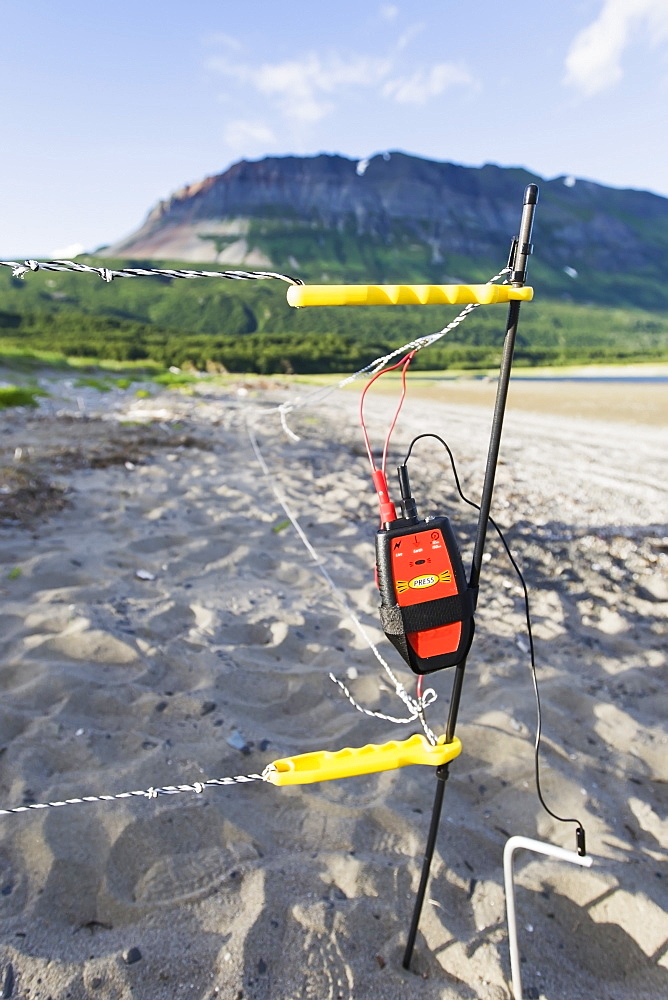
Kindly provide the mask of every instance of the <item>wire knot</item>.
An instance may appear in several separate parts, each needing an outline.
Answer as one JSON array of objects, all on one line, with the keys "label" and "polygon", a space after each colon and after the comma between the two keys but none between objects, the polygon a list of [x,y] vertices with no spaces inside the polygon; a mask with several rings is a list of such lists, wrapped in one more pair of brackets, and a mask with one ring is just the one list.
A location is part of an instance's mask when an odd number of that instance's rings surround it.
[{"label": "wire knot", "polygon": [[12,269],[12,276],[18,278],[23,279],[25,275],[29,271],[35,272],[40,270],[40,263],[34,260],[27,260],[22,263],[17,263]]},{"label": "wire knot", "polygon": [[419,700],[419,704],[422,710],[423,709],[427,708],[431,705],[437,700],[438,696],[435,690],[430,688],[423,692],[422,696]]},{"label": "wire knot", "polygon": [[148,799],[154,799],[158,797],[158,792],[155,787],[151,787],[144,793]]}]

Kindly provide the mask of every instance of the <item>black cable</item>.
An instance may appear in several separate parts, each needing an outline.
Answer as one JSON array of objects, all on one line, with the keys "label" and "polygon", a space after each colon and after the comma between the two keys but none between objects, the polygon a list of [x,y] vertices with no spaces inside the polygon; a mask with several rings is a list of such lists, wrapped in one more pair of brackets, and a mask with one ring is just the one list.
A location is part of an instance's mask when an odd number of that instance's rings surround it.
[{"label": "black cable", "polygon": [[[509,560],[519,579],[523,591],[525,610],[525,615],[529,645],[531,672],[536,704],[537,719],[534,752],[535,782],[538,799],[544,810],[554,819],[563,823],[573,823],[577,824],[576,835],[577,852],[581,857],[586,855],[586,843],[584,827],[580,820],[574,817],[563,817],[558,815],[547,805],[542,792],[540,777],[540,748],[542,732],[542,711],[538,683],[528,589],[523,575],[501,530],[490,515],[488,519],[498,535]],[[414,446],[422,438],[433,438],[439,441],[447,451],[450,461],[457,491],[461,499],[476,510],[480,510],[480,505],[466,497],[462,490],[453,454],[447,442],[436,433],[425,433],[417,436],[411,442],[403,464],[405,467],[410,457]]]}]

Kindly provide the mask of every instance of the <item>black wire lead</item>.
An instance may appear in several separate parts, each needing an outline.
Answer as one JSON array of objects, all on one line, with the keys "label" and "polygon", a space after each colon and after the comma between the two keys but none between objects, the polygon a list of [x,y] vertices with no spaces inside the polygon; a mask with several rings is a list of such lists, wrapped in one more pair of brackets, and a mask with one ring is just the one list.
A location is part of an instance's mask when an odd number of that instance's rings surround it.
[{"label": "black wire lead", "polygon": [[[531,619],[529,593],[524,577],[512,553],[503,533],[490,515],[488,520],[498,534],[509,560],[519,579],[523,591],[527,632],[529,641],[530,665],[536,705],[537,720],[534,750],[534,760],[536,791],[540,804],[547,814],[559,822],[577,824],[576,835],[577,852],[579,856],[586,856],[586,837],[584,827],[580,820],[574,817],[563,817],[558,815],[547,805],[542,792],[540,776],[540,750],[542,731],[542,711],[535,658],[535,649]],[[414,445],[423,438],[434,438],[443,445],[449,457],[457,491],[461,499],[476,510],[481,510],[479,505],[464,495],[462,490],[453,454],[447,442],[436,433],[424,433],[415,437],[411,442],[403,464],[404,468],[411,456]]]}]

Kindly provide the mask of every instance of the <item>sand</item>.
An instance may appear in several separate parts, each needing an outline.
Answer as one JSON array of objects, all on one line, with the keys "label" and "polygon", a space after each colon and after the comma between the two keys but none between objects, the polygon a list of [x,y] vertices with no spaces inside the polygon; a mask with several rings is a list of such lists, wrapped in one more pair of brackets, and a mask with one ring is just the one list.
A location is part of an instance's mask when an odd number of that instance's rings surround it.
[{"label": "sand", "polygon": [[[364,706],[402,716],[402,704],[276,501],[272,486],[287,498],[333,581],[411,692],[414,679],[380,633],[373,573],[374,505],[351,392],[291,414],[298,443],[284,435],[275,406],[309,390],[256,381],[136,398],[132,390],[99,393],[58,377],[38,410],[1,413],[0,572],[1,613],[0,808],[257,773],[283,755],[406,738],[417,726],[395,726],[357,713],[327,676],[333,670]],[[412,973],[400,967],[436,785],[432,769],[418,767],[305,787],[277,788],[260,781],[159,798],[139,797],[0,816],[0,985],[3,997],[236,1000],[392,1000],[511,997],[502,872],[502,849],[509,834],[524,834],[574,849],[573,828],[553,821],[538,805],[533,782],[534,707],[520,588],[496,541],[491,537],[458,728],[464,751],[454,763]],[[666,852],[665,620],[668,607],[665,425],[624,412],[613,422],[572,408],[568,416],[539,393],[530,407],[509,410],[493,510],[527,576],[531,593],[544,719],[543,787],[553,809],[584,821],[594,865],[587,871],[520,852],[515,860],[524,996],[558,1000],[652,1000],[668,994]],[[488,404],[440,387],[437,397],[410,397],[394,438],[397,460],[415,433],[436,430],[454,447],[464,488],[475,498],[480,489],[491,413]],[[456,503],[442,453],[424,441],[412,461],[413,487],[423,513],[448,513],[469,558],[474,524],[468,509]],[[445,670],[429,680],[440,696],[427,718],[440,733],[446,713],[452,674]],[[372,441],[379,448],[394,400],[380,395],[368,404]],[[246,431],[250,420],[271,475],[263,475]]]}]

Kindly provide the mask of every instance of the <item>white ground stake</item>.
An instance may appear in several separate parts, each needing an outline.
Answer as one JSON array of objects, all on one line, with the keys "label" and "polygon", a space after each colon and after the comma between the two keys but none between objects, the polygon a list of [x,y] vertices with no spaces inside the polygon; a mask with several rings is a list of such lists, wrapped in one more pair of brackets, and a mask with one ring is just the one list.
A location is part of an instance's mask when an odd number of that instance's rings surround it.
[{"label": "white ground stake", "polygon": [[523,848],[538,853],[585,867],[591,867],[593,859],[589,856],[581,856],[574,852],[559,847],[522,836],[512,836],[506,843],[503,858],[507,917],[513,996],[515,1000],[522,1000],[522,990],[516,919],[513,873],[513,856],[516,849]]}]

